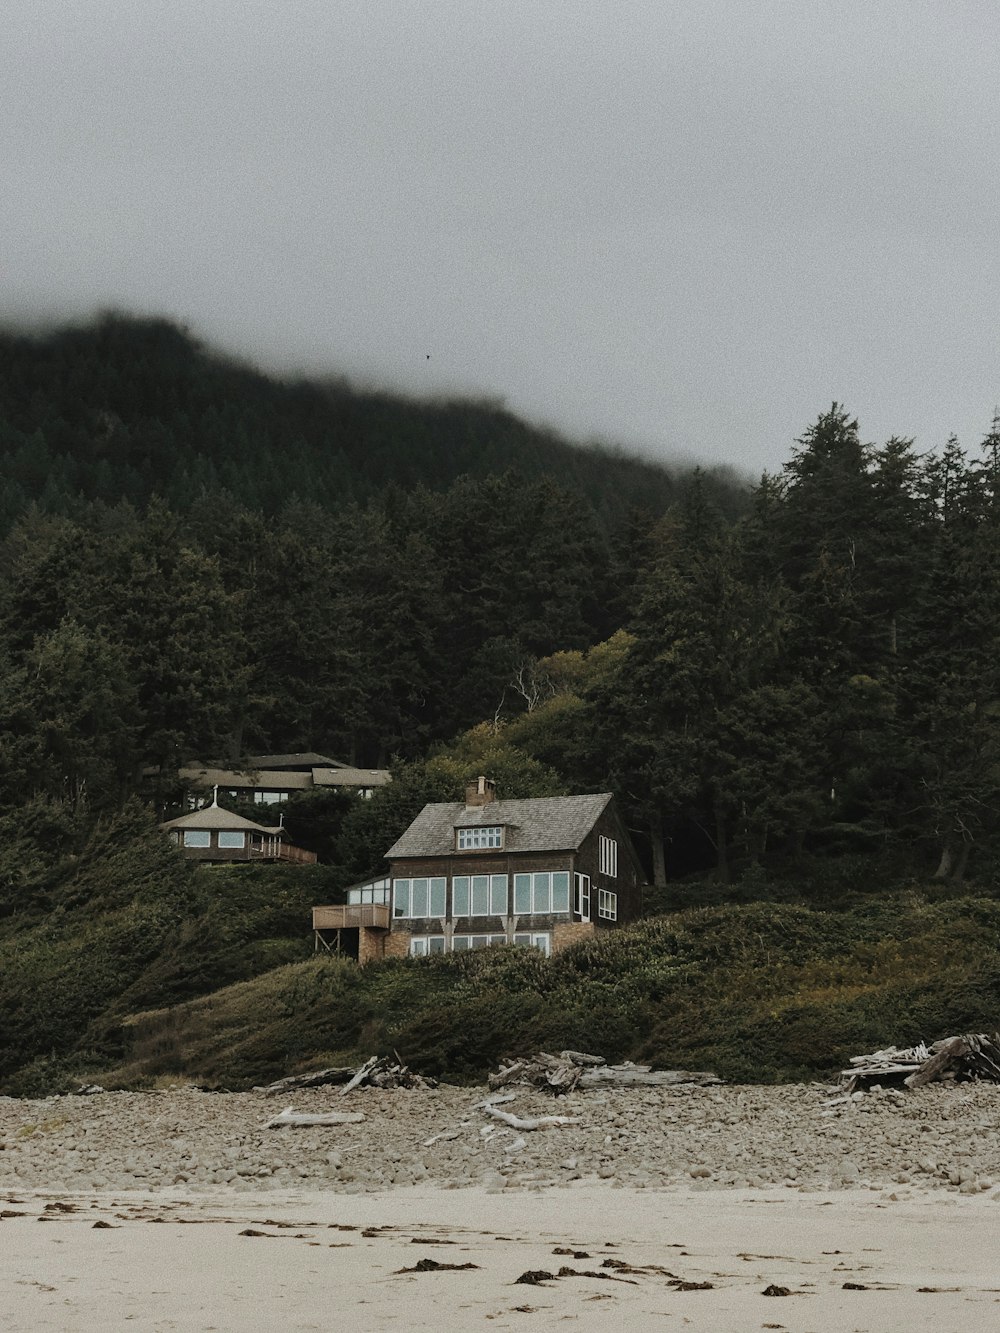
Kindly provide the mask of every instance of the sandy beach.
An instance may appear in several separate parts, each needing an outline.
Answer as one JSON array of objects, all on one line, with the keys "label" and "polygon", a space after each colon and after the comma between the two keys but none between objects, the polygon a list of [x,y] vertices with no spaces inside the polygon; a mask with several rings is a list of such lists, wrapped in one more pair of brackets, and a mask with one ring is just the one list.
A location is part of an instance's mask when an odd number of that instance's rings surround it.
[{"label": "sandy beach", "polygon": [[[11,1330],[125,1328],[168,1330],[571,1328],[625,1328],[639,1321],[700,1330],[986,1330],[1000,1325],[1000,1283],[995,1246],[1000,1190],[993,1188],[1000,1104],[996,1089],[969,1085],[830,1106],[823,1088],[722,1089],[577,1096],[554,1102],[526,1092],[513,1104],[529,1115],[559,1110],[578,1123],[518,1136],[484,1122],[476,1089],[440,1089],[431,1093],[358,1093],[344,1099],[324,1088],[291,1099],[299,1109],[360,1110],[364,1121],[328,1127],[266,1129],[280,1105],[254,1094],[212,1095],[185,1090],[0,1102],[0,1327]],[[729,1164],[745,1155],[760,1184],[732,1183]],[[785,1176],[773,1178],[783,1137]]]}]

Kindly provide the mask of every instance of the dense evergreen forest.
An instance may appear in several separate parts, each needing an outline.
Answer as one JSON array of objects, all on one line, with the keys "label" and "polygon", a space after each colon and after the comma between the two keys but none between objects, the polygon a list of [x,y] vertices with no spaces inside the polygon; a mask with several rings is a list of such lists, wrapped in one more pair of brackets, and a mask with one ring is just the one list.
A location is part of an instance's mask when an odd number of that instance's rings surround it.
[{"label": "dense evergreen forest", "polygon": [[[70,1054],[121,1052],[117,1020],[137,1010],[174,1005],[305,957],[308,906],[379,868],[380,855],[425,800],[454,798],[467,776],[487,771],[507,796],[612,789],[619,797],[650,875],[649,911],[769,899],[776,936],[805,931],[832,980],[841,965],[783,901],[845,911],[858,894],[918,883],[955,898],[964,879],[993,895],[1000,778],[1000,422],[967,454],[954,439],[929,454],[905,438],[867,445],[850,413],[836,403],[805,428],[780,473],[744,487],[733,475],[667,469],[611,451],[573,446],[488,404],[417,403],[331,384],[280,381],[212,354],[171,323],[110,317],[88,327],[0,337],[0,1015],[0,1076],[22,1090],[58,1084]],[[172,791],[142,775],[192,758],[234,760],[244,753],[302,750],[394,767],[394,782],[366,803],[330,795],[288,802],[292,836],[321,854],[315,871],[194,871],[154,830]],[[635,1026],[666,1033],[655,931],[637,948],[646,968],[607,1043],[609,1053],[637,1053]],[[508,987],[503,964],[446,960],[442,977]],[[878,919],[894,958],[890,918],[908,921],[908,940],[947,929],[912,905]],[[608,969],[587,951],[550,965],[576,996],[577,972]],[[432,1016],[412,1041],[444,1069]],[[816,1067],[815,1052],[770,1071]],[[559,1038],[579,1046],[585,1038],[569,1023]],[[978,1001],[951,1006],[971,1024]],[[719,916],[736,949],[740,925]],[[246,1067],[272,1070],[274,1050]]]}]

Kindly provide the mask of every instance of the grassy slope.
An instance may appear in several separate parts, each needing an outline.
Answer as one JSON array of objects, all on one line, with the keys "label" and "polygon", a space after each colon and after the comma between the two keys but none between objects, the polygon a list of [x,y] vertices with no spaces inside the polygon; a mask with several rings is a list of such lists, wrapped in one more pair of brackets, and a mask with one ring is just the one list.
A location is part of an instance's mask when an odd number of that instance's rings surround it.
[{"label": "grassy slope", "polygon": [[673,1067],[709,1068],[732,1080],[771,1081],[826,1076],[859,1051],[997,1025],[1000,996],[1000,902],[973,897],[935,902],[915,893],[870,901],[841,914],[773,904],[695,910],[655,919],[546,959],[527,951],[503,950],[376,965],[364,970],[331,958],[288,965],[206,997],[127,1019],[129,1056],[109,1077],[131,1083],[167,1076],[238,1088],[323,1062],[351,1062],[363,1055],[393,1049],[419,1070],[458,1080],[479,1077],[506,1054],[566,1046]]},{"label": "grassy slope", "polygon": [[97,827],[76,851],[70,838],[27,882],[15,882],[18,857],[0,866],[0,1091],[25,1095],[65,1089],[81,1079],[136,1084],[166,1076],[237,1088],[312,1065],[396,1049],[413,1067],[457,1081],[479,1078],[506,1054],[567,1046],[664,1065],[708,1067],[730,1079],[777,1080],[825,1075],[858,1051],[998,1025],[1000,996],[1000,901],[990,896],[941,897],[941,891],[854,895],[836,912],[796,901],[736,903],[686,909],[579,945],[552,959],[512,949],[386,963],[362,970],[336,959],[312,957],[308,910],[313,902],[336,900],[335,872],[325,867],[198,868],[183,859],[158,833],[149,812],[136,805]]},{"label": "grassy slope", "polygon": [[328,899],[330,872],[324,867],[280,867],[198,868],[185,861],[156,830],[149,812],[137,805],[97,828],[79,855],[67,855],[51,871],[44,885],[19,894],[0,921],[0,1091],[27,1094],[69,1087],[75,1075],[118,1056],[121,1016],[137,1009],[175,1004],[310,955],[309,912],[312,902]]}]

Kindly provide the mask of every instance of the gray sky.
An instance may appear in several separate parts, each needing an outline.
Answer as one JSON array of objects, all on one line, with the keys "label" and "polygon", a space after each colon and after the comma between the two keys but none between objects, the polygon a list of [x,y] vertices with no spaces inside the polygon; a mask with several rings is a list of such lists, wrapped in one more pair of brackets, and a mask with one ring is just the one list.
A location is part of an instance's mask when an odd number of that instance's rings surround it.
[{"label": "gray sky", "polygon": [[14,317],[76,315],[107,305],[179,318],[208,340],[270,367],[329,371],[406,391],[485,395],[580,439],[605,438],[662,458],[691,457],[756,473],[781,466],[795,437],[835,398],[859,416],[865,439],[912,434],[922,448],[938,448],[953,430],[968,447],[981,440],[1000,395],[997,337],[1000,271],[1000,6],[989,0],[276,0],[31,0],[6,6],[0,34],[0,307]]}]

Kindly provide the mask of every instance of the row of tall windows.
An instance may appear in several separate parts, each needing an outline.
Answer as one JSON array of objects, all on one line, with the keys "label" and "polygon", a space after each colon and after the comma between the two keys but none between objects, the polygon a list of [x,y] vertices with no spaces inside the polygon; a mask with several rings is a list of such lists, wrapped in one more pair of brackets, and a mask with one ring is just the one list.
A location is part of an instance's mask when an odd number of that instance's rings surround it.
[{"label": "row of tall windows", "polygon": [[463,916],[508,915],[508,876],[504,874],[457,876],[452,879],[452,916]]},{"label": "row of tall windows", "polygon": [[443,918],[446,914],[446,892],[447,880],[443,877],[396,879],[393,883],[393,914],[395,918],[415,918],[434,917]]},{"label": "row of tall windows", "polygon": [[602,835],[599,838],[599,868],[601,873],[611,878],[617,878],[618,845],[616,840]]},{"label": "row of tall windows", "polygon": [[[488,947],[494,947],[510,943],[523,947],[534,947],[549,957],[552,939],[548,933],[517,932],[509,942],[506,935],[497,933],[473,935],[454,935],[450,942],[451,950],[457,952]],[[445,936],[415,936],[410,942],[410,956],[426,956],[445,953],[448,949],[449,942]]]},{"label": "row of tall windows", "polygon": [[[512,914],[525,915],[569,912],[570,888],[568,871],[514,874],[512,910],[509,877],[505,874],[455,876],[452,881],[451,917],[506,916]],[[393,917],[399,919],[434,917],[443,919],[447,914],[447,880],[443,877],[397,879],[393,880]]]}]

